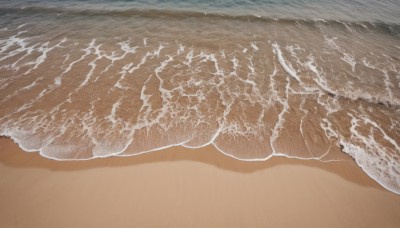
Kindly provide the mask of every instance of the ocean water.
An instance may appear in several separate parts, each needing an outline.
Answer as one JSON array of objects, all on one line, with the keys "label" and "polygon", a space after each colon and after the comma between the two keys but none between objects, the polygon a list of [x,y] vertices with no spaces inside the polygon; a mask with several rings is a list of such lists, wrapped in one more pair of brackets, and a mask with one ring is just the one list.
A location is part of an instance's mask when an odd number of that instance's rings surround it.
[{"label": "ocean water", "polygon": [[109,1],[16,0],[0,2],[0,135],[10,137],[26,151],[38,151],[42,156],[59,160],[91,159],[99,157],[136,155],[178,145],[190,148],[197,148],[212,144],[224,154],[244,161],[267,160],[273,156],[330,161],[354,159],[365,172],[390,191],[400,194],[400,7],[397,0],[376,1],[372,0],[312,0],[206,1],[202,0],[180,1]]}]

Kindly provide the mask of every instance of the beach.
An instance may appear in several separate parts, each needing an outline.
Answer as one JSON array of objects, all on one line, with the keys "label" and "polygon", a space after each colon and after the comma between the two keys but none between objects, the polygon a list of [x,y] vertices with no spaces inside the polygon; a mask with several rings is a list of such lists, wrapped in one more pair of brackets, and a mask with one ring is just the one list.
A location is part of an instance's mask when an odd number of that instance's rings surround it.
[{"label": "beach", "polygon": [[24,152],[9,139],[1,137],[0,142],[0,227],[7,227],[145,227],[398,227],[400,223],[400,197],[384,189],[364,173],[355,163],[350,161],[322,163],[318,161],[281,158],[273,158],[265,162],[242,162],[223,155],[210,146],[199,149],[188,149],[181,147],[174,147],[160,151],[127,158],[119,158],[115,157],[85,161],[56,161],[43,158],[39,154]]},{"label": "beach", "polygon": [[297,0],[224,1],[136,0],[113,1],[107,0],[28,0],[0,1],[0,227],[295,227],[400,227],[400,14],[400,6],[394,0],[333,0],[329,1]]}]

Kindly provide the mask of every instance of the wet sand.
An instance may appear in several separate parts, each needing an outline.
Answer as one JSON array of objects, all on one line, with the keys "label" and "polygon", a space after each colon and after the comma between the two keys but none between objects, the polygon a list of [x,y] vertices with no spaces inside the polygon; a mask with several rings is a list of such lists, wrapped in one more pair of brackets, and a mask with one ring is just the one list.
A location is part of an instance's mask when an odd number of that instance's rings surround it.
[{"label": "wet sand", "polygon": [[109,158],[86,161],[56,161],[43,158],[39,154],[22,152],[10,139],[2,137],[0,143],[0,227],[179,227],[400,227],[400,196],[386,190],[370,178],[353,162],[332,162],[328,163],[281,158],[273,158],[265,162],[244,162],[227,157],[210,147],[193,150],[178,147],[127,158]]}]

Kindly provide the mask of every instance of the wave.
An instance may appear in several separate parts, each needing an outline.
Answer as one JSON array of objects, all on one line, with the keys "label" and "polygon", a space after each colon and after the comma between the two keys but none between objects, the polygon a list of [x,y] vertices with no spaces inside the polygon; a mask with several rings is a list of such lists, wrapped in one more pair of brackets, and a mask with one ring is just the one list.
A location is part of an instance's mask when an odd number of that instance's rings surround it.
[{"label": "wave", "polygon": [[[40,151],[41,156],[61,160],[80,160],[111,156],[131,156],[178,145],[190,148],[212,145],[226,155],[245,161],[267,160],[273,156],[330,161],[339,160],[350,154],[367,173],[393,192],[400,193],[400,158],[399,131],[400,83],[399,39],[393,36],[398,28],[391,25],[330,20],[276,19],[251,15],[239,16],[182,11],[126,9],[122,10],[86,9],[64,9],[28,7],[23,9],[0,10],[6,17],[14,19],[20,12],[24,20],[13,21],[0,31],[0,134],[11,138],[27,151]],[[103,23],[96,17],[107,15],[158,18],[143,26],[142,20],[108,20]],[[66,14],[53,22],[53,13]],[[69,21],[70,14],[83,15]],[[51,19],[52,25],[37,23]],[[188,18],[189,23],[175,23]],[[254,22],[255,26],[248,26],[247,21]],[[132,21],[138,26],[129,27]],[[173,23],[162,23],[170,19]]]},{"label": "wave", "polygon": [[284,24],[300,24],[312,26],[321,24],[346,28],[350,27],[359,28],[365,28],[382,32],[398,36],[400,35],[400,24],[380,21],[353,21],[337,19],[317,18],[300,18],[278,17],[272,17],[260,15],[248,14],[229,14],[221,12],[214,12],[187,10],[153,9],[125,8],[96,8],[90,7],[86,8],[78,7],[80,8],[73,7],[59,6],[55,7],[51,6],[28,6],[24,7],[4,7],[0,8],[0,14],[18,13],[21,14],[55,14],[59,15],[63,14],[70,15],[95,17],[96,16],[129,17],[151,18],[167,20],[198,19],[219,20],[229,20],[249,22],[277,23]]}]

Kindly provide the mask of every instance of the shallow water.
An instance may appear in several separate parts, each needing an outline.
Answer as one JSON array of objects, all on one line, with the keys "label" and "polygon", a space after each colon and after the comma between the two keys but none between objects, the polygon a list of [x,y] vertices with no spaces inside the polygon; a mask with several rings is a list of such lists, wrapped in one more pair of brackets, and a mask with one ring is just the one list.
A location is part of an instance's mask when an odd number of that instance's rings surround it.
[{"label": "shallow water", "polygon": [[[41,155],[58,160],[134,155],[176,145],[194,148],[212,144],[225,154],[241,160],[265,160],[273,156],[279,156],[326,161],[342,160],[352,156],[363,170],[389,190],[400,194],[400,53],[400,29],[399,16],[394,11],[395,1],[366,1],[359,7],[339,1],[295,1],[232,1],[230,5],[195,1],[191,4],[165,1],[153,2],[125,1],[111,3],[104,1],[31,1],[0,2],[0,121],[0,135],[12,137],[25,151],[40,151]],[[355,9],[371,10],[371,14],[349,14]],[[334,4],[329,14],[319,9]]]}]

